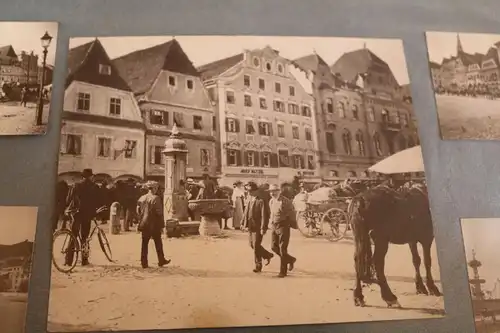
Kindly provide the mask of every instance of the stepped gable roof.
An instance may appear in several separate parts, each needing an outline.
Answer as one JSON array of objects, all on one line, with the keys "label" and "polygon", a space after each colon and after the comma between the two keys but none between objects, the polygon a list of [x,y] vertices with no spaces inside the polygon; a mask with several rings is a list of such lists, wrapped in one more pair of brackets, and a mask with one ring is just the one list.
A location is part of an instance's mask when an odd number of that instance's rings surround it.
[{"label": "stepped gable roof", "polygon": [[391,71],[387,63],[380,58],[367,48],[365,48],[345,53],[330,67],[333,73],[339,73],[342,79],[350,82],[354,82],[358,75],[368,72],[370,68],[373,64],[377,64],[379,66],[386,67],[388,71]]},{"label": "stepped gable roof", "polygon": [[[115,67],[113,65],[100,41],[97,38],[90,42],[76,47],[69,50],[68,57],[68,73],[66,81],[66,88],[74,81],[79,81],[95,85],[107,87],[125,91],[131,91],[131,89],[119,74]],[[111,65],[111,75],[103,75],[99,74],[99,65]]]},{"label": "stepped gable roof", "polygon": [[293,64],[297,66],[303,70],[309,70],[315,73],[320,65],[325,65],[323,66],[329,67],[322,57],[315,53],[313,54],[307,55],[299,58],[292,61]]},{"label": "stepped gable roof", "polygon": [[117,58],[113,60],[113,63],[135,94],[141,94],[147,92],[151,87],[162,70],[193,76],[199,77],[199,73],[183,50],[176,38],[169,41],[146,49],[138,50]]},{"label": "stepped gable roof", "polygon": [[197,67],[203,81],[213,78],[221,74],[230,68],[234,66],[244,60],[244,53],[240,53],[223,59],[222,59]]},{"label": "stepped gable roof", "polygon": [[32,254],[33,248],[33,242],[27,241],[27,240],[22,242],[10,245],[0,245],[0,260],[2,260],[14,257],[23,256],[29,256]]}]

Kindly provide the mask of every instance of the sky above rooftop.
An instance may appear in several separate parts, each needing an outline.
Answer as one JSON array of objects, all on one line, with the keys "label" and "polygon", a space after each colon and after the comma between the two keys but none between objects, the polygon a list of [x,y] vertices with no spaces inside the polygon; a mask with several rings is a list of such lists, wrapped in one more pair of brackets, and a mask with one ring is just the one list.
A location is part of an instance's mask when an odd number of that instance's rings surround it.
[{"label": "sky above rooftop", "polygon": [[[255,49],[262,48],[268,45],[279,51],[281,56],[290,59],[294,59],[311,54],[315,51],[331,66],[343,53],[353,51],[365,46],[389,64],[399,84],[407,84],[409,81],[402,41],[398,39],[371,39],[349,38],[315,37],[252,36],[175,36],[190,59],[197,67],[204,64],[240,53],[245,49]],[[171,40],[173,36],[145,36],[141,37],[98,37],[112,59],[128,53],[153,46]],[[71,48],[89,42],[96,37],[89,38],[72,38],[69,44]]]},{"label": "sky above rooftop", "polygon": [[36,229],[37,217],[37,207],[12,207],[0,206],[0,245],[6,245],[15,244],[26,240],[30,241],[34,241]]},{"label": "sky above rooftop", "polygon": [[53,38],[52,42],[48,48],[47,59],[47,63],[53,65],[56,53],[57,35],[58,24],[54,22],[0,22],[0,46],[12,45],[15,52],[19,55],[23,51],[30,52],[32,51],[39,56],[41,62],[43,50],[41,44],[41,37],[45,34],[46,30]]}]

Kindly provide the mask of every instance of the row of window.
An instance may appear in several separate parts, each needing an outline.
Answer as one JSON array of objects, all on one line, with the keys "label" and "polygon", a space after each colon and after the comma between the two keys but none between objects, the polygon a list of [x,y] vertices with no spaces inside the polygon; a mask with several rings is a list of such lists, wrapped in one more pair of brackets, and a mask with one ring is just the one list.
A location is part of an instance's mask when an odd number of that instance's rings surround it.
[{"label": "row of window", "polygon": [[[75,134],[63,134],[61,140],[61,149],[62,153],[69,155],[80,156],[82,155],[83,139],[83,135]],[[105,158],[111,158],[114,151],[113,150],[112,145],[113,143],[112,138],[106,137],[97,137],[96,148],[96,157]],[[135,159],[137,156],[137,140],[125,140],[122,151],[124,159]]]},{"label": "row of window", "polygon": [[278,153],[264,152],[248,150],[241,151],[236,149],[227,149],[227,166],[238,166],[261,167],[269,168],[290,167],[297,169],[305,169],[314,170],[315,168],[314,155],[290,154],[288,150],[278,150]]},{"label": "row of window", "polygon": [[[344,129],[341,136],[342,140],[342,144],[343,152],[348,155],[353,155],[353,151],[352,146],[353,143],[352,136],[349,130]],[[366,151],[364,135],[361,131],[358,131],[355,136],[354,140],[356,145],[359,156],[366,156]],[[325,133],[326,144],[328,152],[333,154],[337,154],[337,149],[334,131],[330,131]],[[415,146],[415,142],[412,137],[409,137],[408,140],[402,135],[400,135],[397,140],[398,146],[400,150]],[[383,156],[384,152],[382,148],[381,139],[379,134],[375,133],[372,138],[373,145],[377,156]]]},{"label": "row of window", "polygon": [[[257,121],[258,128],[258,132],[256,130],[254,126],[254,121],[247,119],[245,122],[245,133],[250,135],[257,134],[264,136],[273,136],[273,128],[272,123],[265,121]],[[240,133],[240,120],[232,118],[226,118],[226,131],[230,133]],[[297,140],[301,139],[299,126],[295,125],[292,125],[292,138]],[[285,138],[285,124],[277,124],[277,136],[280,138]],[[306,141],[312,141],[312,131],[310,127],[304,127],[304,137]]]},{"label": "row of window", "polygon": [[[62,143],[61,147],[62,151],[65,155],[82,156],[83,136],[75,134],[65,134],[62,138]],[[97,146],[96,157],[105,158],[111,158],[113,153],[112,146],[112,139],[105,137],[97,137]],[[156,165],[161,165],[164,163],[163,146],[150,146],[150,163]],[[137,156],[137,141],[133,140],[125,140],[123,151],[123,157],[126,159],[135,159]],[[211,162],[210,150],[201,148],[200,151],[200,166],[210,166]]]},{"label": "row of window", "polygon": [[[250,88],[251,88],[252,84],[251,76],[249,75],[244,75],[243,78],[243,83],[245,87]],[[266,82],[264,79],[260,78],[258,80],[258,86],[259,90],[265,91],[266,89]],[[282,93],[282,84],[279,82],[275,82],[274,85],[274,92],[280,94]],[[291,96],[295,96],[296,92],[295,87],[289,84],[288,89],[288,95]]]},{"label": "row of window", "polygon": [[[168,78],[168,84],[169,86],[174,88],[178,86],[177,78],[175,76],[171,75],[169,75]],[[194,89],[194,81],[191,79],[187,79],[186,82],[186,89],[189,91],[193,91]]]},{"label": "row of window", "polygon": [[[150,164],[155,165],[161,165],[165,164],[164,155],[162,152],[164,148],[163,146],[150,146]],[[209,149],[202,148],[199,150],[200,162],[200,166],[207,167],[211,165],[211,155]],[[185,164],[190,165],[189,154],[187,154],[186,157],[187,159]]]},{"label": "row of window", "polygon": [[[394,112],[392,116],[388,110],[384,109],[381,111],[382,117],[383,122],[393,122],[398,124],[402,124],[403,126],[407,126],[409,121],[408,115],[406,113],[402,113],[398,111]],[[339,118],[346,118],[346,110],[344,102],[339,101],[337,104],[337,110]],[[328,98],[326,102],[326,112],[332,114],[334,113],[334,104],[332,98]],[[359,110],[358,105],[352,105],[351,110],[352,118],[358,120],[360,119]],[[369,107],[367,111],[368,119],[371,122],[375,122],[376,120],[374,107]]]},{"label": "row of window", "polygon": [[[268,61],[266,61],[264,67],[266,71],[270,72],[273,70],[273,66],[272,62]],[[261,61],[258,57],[254,57],[252,62],[254,66],[254,67],[259,68],[261,65]],[[279,74],[284,74],[285,69],[284,68],[283,64],[279,63],[277,63],[276,68]]]},{"label": "row of window", "polygon": [[[170,116],[169,118],[170,112],[162,110],[158,110],[152,109],[154,110],[150,110],[150,123],[154,125],[159,125],[170,126]],[[175,124],[180,128],[186,127],[185,119],[183,113],[177,112],[172,112],[173,116],[173,124]],[[204,126],[203,125],[203,117],[198,115],[192,115],[192,128],[196,130],[203,130]],[[217,124],[216,117],[212,115],[212,129],[215,131],[217,128]]]},{"label": "row of window", "polygon": [[[291,114],[300,115],[308,117],[312,116],[310,107],[306,105],[302,105],[300,108],[298,104],[292,103],[288,103],[288,113]],[[278,100],[273,100],[273,110],[277,112],[285,112],[285,102]],[[226,102],[229,104],[235,104],[236,102],[235,92],[227,90],[226,93]],[[252,96],[249,94],[244,94],[244,98],[243,102],[245,107],[250,107],[254,106]],[[260,110],[268,110],[267,100],[265,97],[258,97]]]}]

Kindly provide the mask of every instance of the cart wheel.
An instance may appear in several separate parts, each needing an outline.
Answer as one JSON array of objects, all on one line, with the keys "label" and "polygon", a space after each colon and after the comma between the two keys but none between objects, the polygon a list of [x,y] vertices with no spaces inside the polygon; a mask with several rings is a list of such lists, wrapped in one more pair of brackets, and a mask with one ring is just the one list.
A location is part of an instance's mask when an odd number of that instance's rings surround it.
[{"label": "cart wheel", "polygon": [[330,228],[331,234],[327,235],[327,239],[333,242],[342,239],[345,235],[349,227],[349,221],[348,216],[343,210],[336,208],[331,208],[323,214],[322,220],[322,224],[328,224]]},{"label": "cart wheel", "polygon": [[316,215],[312,212],[308,211],[301,211],[297,213],[297,220],[298,228],[302,235],[307,238],[312,238],[317,237],[321,230],[318,227],[317,219]]}]

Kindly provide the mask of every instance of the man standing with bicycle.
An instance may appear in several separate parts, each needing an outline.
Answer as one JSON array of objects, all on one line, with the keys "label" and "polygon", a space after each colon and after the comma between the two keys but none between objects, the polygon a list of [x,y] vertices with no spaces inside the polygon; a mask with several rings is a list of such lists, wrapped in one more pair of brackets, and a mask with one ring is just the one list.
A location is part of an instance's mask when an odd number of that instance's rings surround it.
[{"label": "man standing with bicycle", "polygon": [[161,238],[162,230],[165,225],[164,220],[162,200],[158,194],[159,186],[158,182],[152,181],[148,181],[145,186],[148,189],[148,193],[140,197],[137,203],[137,214],[139,218],[139,224],[138,229],[142,235],[141,258],[141,264],[143,268],[148,268],[148,248],[150,239],[153,239],[158,259],[158,266],[162,267],[170,263],[170,260],[165,259],[164,255],[162,239]]},{"label": "man standing with bicycle", "polygon": [[[68,196],[68,206],[66,210],[67,213],[73,215],[73,222],[71,228],[73,234],[77,239],[80,232],[82,244],[85,244],[90,232],[91,224],[92,219],[95,217],[98,204],[97,198],[99,198],[98,186],[93,181],[93,173],[92,169],[84,169],[82,173],[82,180],[74,184]],[[85,246],[82,250],[82,266],[89,265],[89,253]],[[71,265],[74,253],[71,251],[66,253],[66,265]]]}]

